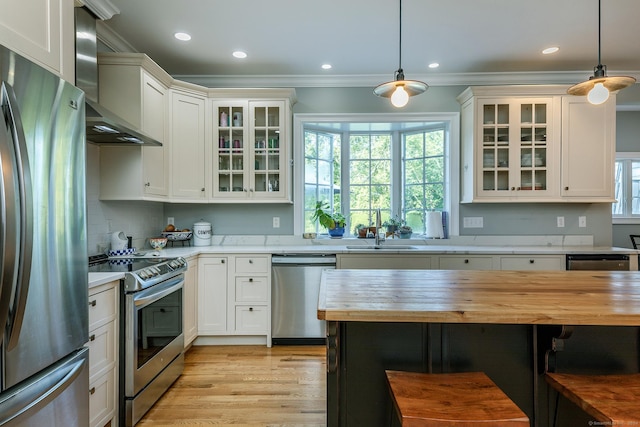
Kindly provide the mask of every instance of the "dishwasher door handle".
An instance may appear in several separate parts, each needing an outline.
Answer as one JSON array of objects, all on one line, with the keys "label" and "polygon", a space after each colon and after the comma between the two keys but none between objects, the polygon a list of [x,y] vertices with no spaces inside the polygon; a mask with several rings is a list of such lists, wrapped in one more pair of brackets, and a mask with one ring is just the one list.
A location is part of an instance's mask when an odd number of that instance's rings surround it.
[{"label": "dishwasher door handle", "polygon": [[336,257],[334,256],[272,256],[272,265],[284,266],[293,265],[315,265],[331,265],[335,266],[336,262]]}]

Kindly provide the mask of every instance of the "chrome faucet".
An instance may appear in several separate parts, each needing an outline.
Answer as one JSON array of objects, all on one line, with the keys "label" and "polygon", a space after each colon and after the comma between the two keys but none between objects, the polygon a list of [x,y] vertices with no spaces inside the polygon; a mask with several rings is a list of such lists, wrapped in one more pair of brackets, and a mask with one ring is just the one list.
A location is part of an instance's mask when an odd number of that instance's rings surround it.
[{"label": "chrome faucet", "polygon": [[376,208],[376,219],[375,224],[376,226],[375,243],[376,246],[380,245],[381,241],[385,240],[385,238],[381,236],[382,228],[381,215],[381,211],[379,207],[377,210]]}]

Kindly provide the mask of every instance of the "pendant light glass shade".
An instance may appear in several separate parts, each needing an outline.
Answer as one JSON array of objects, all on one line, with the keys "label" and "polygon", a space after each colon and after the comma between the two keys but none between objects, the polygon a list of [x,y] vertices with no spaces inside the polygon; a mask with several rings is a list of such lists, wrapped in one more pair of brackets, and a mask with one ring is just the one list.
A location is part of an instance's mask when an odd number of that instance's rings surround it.
[{"label": "pendant light glass shade", "polygon": [[400,23],[399,52],[399,68],[394,74],[394,80],[378,85],[374,90],[374,94],[378,96],[391,98],[392,105],[399,108],[403,107],[408,103],[409,97],[421,94],[428,89],[428,85],[423,82],[415,80],[405,80],[401,62],[402,32],[402,0],[399,0],[400,7],[399,10]]},{"label": "pendant light glass shade", "polygon": [[582,96],[586,95],[589,102],[596,105],[604,103],[609,97],[610,92],[623,89],[635,83],[637,79],[627,76],[616,76],[608,77],[606,71],[606,66],[601,64],[601,0],[598,0],[598,64],[594,69],[594,75],[590,77],[587,81],[582,82],[572,86],[566,92],[571,95]]}]

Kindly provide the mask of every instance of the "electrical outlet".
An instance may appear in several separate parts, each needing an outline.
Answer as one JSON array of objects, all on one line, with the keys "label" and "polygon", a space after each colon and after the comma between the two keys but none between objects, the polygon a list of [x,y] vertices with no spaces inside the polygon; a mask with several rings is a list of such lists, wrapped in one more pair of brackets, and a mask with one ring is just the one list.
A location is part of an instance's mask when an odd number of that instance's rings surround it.
[{"label": "electrical outlet", "polygon": [[558,216],[557,219],[557,227],[560,228],[565,227],[565,218],[562,216]]},{"label": "electrical outlet", "polygon": [[579,216],[579,227],[583,228],[587,226],[586,223],[586,216]]},{"label": "electrical outlet", "polygon": [[463,220],[463,227],[466,228],[483,228],[483,217],[464,217]]},{"label": "electrical outlet", "polygon": [[280,217],[273,217],[273,228],[279,228],[280,226]]},{"label": "electrical outlet", "polygon": [[175,218],[173,217],[168,217],[167,220],[167,224],[174,224],[175,226]]}]

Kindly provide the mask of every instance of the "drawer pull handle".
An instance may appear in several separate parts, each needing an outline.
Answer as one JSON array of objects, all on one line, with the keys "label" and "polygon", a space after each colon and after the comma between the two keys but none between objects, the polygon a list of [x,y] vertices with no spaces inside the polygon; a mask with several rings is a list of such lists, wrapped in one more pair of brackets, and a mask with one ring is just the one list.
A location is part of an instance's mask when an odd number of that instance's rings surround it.
[{"label": "drawer pull handle", "polygon": [[96,390],[95,387],[92,387],[89,391],[92,396],[94,394]]},{"label": "drawer pull handle", "polygon": [[93,333],[90,337],[90,341],[94,341],[96,337],[95,333],[94,335]]},{"label": "drawer pull handle", "polygon": [[533,259],[531,259],[529,260],[530,264],[532,264],[536,261]]},{"label": "drawer pull handle", "polygon": [[253,311],[253,307],[250,307],[249,310],[250,311],[252,312]]},{"label": "drawer pull handle", "polygon": [[221,264],[224,264],[225,262],[225,261],[223,258],[221,261]]},{"label": "drawer pull handle", "polygon": [[97,303],[97,300],[93,300],[89,302],[89,305],[93,307],[95,307]]},{"label": "drawer pull handle", "polygon": [[470,263],[469,262],[469,259],[465,259],[464,262],[466,264]]},{"label": "drawer pull handle", "polygon": [[253,282],[253,278],[249,278],[249,282]]},{"label": "drawer pull handle", "polygon": [[253,264],[253,260],[251,258],[249,261],[249,264]]}]

